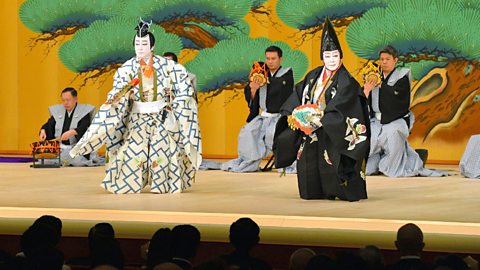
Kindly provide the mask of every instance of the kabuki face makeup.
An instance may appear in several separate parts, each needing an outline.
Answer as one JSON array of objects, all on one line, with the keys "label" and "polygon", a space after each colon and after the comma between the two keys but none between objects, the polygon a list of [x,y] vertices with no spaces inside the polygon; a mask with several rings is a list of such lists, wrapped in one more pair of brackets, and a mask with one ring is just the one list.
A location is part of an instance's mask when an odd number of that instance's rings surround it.
[{"label": "kabuki face makeup", "polygon": [[137,59],[149,59],[152,53],[153,48],[150,48],[150,43],[149,36],[147,35],[143,37],[135,36],[134,46]]},{"label": "kabuki face makeup", "polygon": [[338,69],[340,65],[342,60],[341,57],[339,50],[335,50],[333,51],[324,51],[323,54],[323,58],[324,64],[326,69],[330,71],[334,71]]},{"label": "kabuki face makeup", "polygon": [[343,55],[339,41],[333,26],[329,19],[326,17],[323,27],[321,45],[320,56],[324,63],[325,68],[329,71],[333,71],[337,70],[340,66],[342,62]]}]

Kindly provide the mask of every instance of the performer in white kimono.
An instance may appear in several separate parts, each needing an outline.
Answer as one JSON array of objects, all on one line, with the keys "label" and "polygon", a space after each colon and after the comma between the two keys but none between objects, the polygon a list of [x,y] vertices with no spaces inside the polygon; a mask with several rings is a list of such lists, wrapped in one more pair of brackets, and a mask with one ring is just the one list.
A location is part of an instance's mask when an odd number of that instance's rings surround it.
[{"label": "performer in white kimono", "polygon": [[[282,57],[282,50],[276,46],[270,46],[265,50],[266,65],[268,68],[268,83],[263,84],[257,80],[253,80],[244,88],[245,98],[249,107],[250,113],[247,119],[247,123],[240,131],[238,139],[238,158],[222,164],[221,169],[226,171],[239,172],[254,172],[260,170],[260,164],[263,158],[267,157],[272,152],[273,138],[276,124],[280,116],[279,109],[292,93],[294,81],[293,76],[293,72],[291,67],[281,67]],[[290,166],[288,172],[296,172],[295,166]]]},{"label": "performer in white kimono", "polygon": [[62,104],[53,105],[49,107],[50,117],[48,121],[43,125],[39,133],[39,141],[61,139],[61,151],[60,158],[63,166],[96,166],[104,164],[104,159],[99,157],[96,152],[83,156],[78,156],[74,158],[69,156],[69,152],[72,148],[84,134],[89,126],[95,112],[95,107],[89,104],[82,104],[78,103],[78,92],[73,88],[67,86],[61,93]]},{"label": "performer in white kimono", "polygon": [[381,71],[382,69],[382,79],[380,83],[371,80],[366,82],[364,88],[364,93],[369,99],[371,135],[371,145],[366,170],[367,175],[382,173],[387,176],[392,177],[425,176],[441,176],[446,175],[444,172],[426,169],[421,159],[418,154],[409,144],[407,140],[411,129],[413,125],[413,114],[410,110],[411,75],[409,68],[397,68],[396,65],[398,61],[397,50],[392,46],[387,46],[379,52]]},{"label": "performer in white kimono", "polygon": [[102,187],[113,193],[138,193],[149,184],[152,193],[173,193],[180,192],[192,185],[197,167],[201,162],[201,140],[197,114],[197,105],[193,97],[193,90],[185,68],[181,65],[151,53],[155,43],[154,35],[149,32],[149,23],[140,20],[134,40],[136,56],[123,64],[115,74],[113,88],[108,95],[107,102],[102,105],[85,135],[70,153],[73,156],[86,154],[106,143],[108,162]]},{"label": "performer in white kimono", "polygon": [[[197,88],[197,79],[195,74],[188,71],[187,70],[188,76],[188,77],[195,92],[195,96],[196,96]],[[162,56],[167,59],[173,60],[174,62],[178,63],[178,58],[176,54],[172,52],[165,52]]]}]

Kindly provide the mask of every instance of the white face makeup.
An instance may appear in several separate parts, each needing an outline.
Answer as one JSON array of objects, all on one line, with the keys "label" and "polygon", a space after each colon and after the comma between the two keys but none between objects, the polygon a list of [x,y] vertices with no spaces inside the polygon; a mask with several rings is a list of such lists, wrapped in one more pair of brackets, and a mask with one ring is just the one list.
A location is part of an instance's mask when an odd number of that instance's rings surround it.
[{"label": "white face makeup", "polygon": [[339,50],[334,50],[336,51],[324,51],[323,54],[323,61],[326,69],[330,71],[332,71],[337,70],[341,63],[341,59]]},{"label": "white face makeup", "polygon": [[136,55],[138,59],[142,59],[149,58],[152,52],[151,50],[154,48],[150,48],[150,43],[149,36],[147,35],[143,37],[141,37],[135,36],[135,45],[134,43],[135,51]]}]

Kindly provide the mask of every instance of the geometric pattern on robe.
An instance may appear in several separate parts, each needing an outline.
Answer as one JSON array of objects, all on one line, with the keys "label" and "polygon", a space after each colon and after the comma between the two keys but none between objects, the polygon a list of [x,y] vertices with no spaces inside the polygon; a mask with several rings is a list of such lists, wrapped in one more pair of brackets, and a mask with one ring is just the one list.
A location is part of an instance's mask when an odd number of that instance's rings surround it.
[{"label": "geometric pattern on robe", "polygon": [[304,199],[331,199],[338,198],[342,200],[355,201],[367,198],[364,168],[365,162],[368,156],[370,144],[369,140],[370,134],[367,100],[358,83],[342,65],[326,85],[322,93],[325,103],[324,114],[321,120],[322,125],[309,136],[298,130],[293,131],[287,124],[287,118],[297,106],[313,103],[312,89],[322,73],[323,67],[318,67],[308,73],[303,81],[296,85],[294,92],[281,108],[281,117],[277,124],[274,139],[274,152],[277,159],[276,167],[287,166],[293,159],[297,158],[297,175],[300,197]]},{"label": "geometric pattern on robe", "polygon": [[463,176],[470,178],[480,178],[480,135],[474,135],[470,137],[465,150],[462,156],[459,166],[460,171]]},{"label": "geometric pattern on robe", "polygon": [[[109,104],[103,104],[95,116],[91,125],[85,134],[70,153],[71,156],[84,155],[99,149],[102,145],[106,144],[107,157],[106,174],[100,186],[113,193],[139,193],[147,184],[151,186],[151,192],[158,193],[178,193],[191,186],[194,179],[196,170],[201,162],[201,137],[198,123],[197,104],[194,99],[194,91],[184,67],[172,61],[155,55],[152,59],[158,87],[157,100],[166,102],[164,89],[170,87],[175,97],[171,102],[171,111],[164,120],[161,113],[132,113],[128,95],[123,96],[117,103]],[[130,75],[136,78],[140,63],[135,57],[124,63],[116,72],[114,79],[113,89],[109,92],[107,100],[111,98],[131,80]],[[139,85],[133,89],[133,101],[141,103]]]}]

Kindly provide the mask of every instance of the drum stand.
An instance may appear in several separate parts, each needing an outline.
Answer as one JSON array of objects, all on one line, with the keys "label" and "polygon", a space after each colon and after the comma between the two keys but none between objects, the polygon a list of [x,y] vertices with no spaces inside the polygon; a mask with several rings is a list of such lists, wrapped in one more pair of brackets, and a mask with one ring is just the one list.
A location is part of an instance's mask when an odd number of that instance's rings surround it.
[{"label": "drum stand", "polygon": [[[61,149],[58,155],[58,156],[50,158],[44,157],[36,157],[36,153],[34,151],[33,156],[33,163],[32,167],[35,168],[60,168],[62,163],[61,162]],[[54,161],[56,160],[58,162],[49,163],[45,163],[45,160],[50,160]],[[37,159],[41,162],[36,162],[37,160]],[[45,154],[40,154],[40,156],[44,155]]]}]

